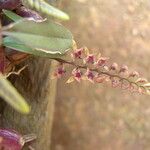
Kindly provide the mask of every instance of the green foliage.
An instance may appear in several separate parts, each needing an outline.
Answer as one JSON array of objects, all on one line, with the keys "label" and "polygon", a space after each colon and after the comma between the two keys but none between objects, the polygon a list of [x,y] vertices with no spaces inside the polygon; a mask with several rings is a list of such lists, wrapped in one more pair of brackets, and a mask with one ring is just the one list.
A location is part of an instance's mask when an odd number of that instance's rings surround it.
[{"label": "green foliage", "polygon": [[[13,21],[15,22],[6,27],[2,27],[2,32],[3,38],[0,37],[0,43],[5,47],[19,51],[38,56],[52,58],[59,58],[63,57],[65,53],[73,47],[73,38],[71,32],[61,25],[53,22],[52,21],[36,22],[32,20],[26,19],[24,19],[13,12],[8,10],[3,10],[3,14],[5,15]],[[24,99],[13,86],[5,77],[4,75],[0,74],[0,97],[1,97],[9,104],[15,109],[19,112],[25,114],[29,113],[30,109],[28,105]],[[34,8],[38,11],[42,13],[44,13],[63,20],[68,20],[69,16],[65,13],[50,5],[44,1],[42,0],[23,0],[23,3],[27,4],[30,7]]]},{"label": "green foliage", "polygon": [[[0,97],[2,98],[15,109],[19,112],[24,114],[28,114],[30,112],[30,108],[26,101],[25,100],[18,92],[10,82],[1,74],[0,75]],[[13,14],[11,16],[11,13],[7,13],[13,18],[14,17],[16,20],[17,18],[13,16]],[[0,36],[0,46],[1,48],[2,39]],[[1,28],[1,23],[0,25],[0,30]]]},{"label": "green foliage", "polygon": [[3,39],[3,45],[7,47],[18,51],[23,52],[34,55],[42,57],[55,58],[60,58],[63,56],[59,54],[50,54],[50,53],[48,54],[42,51],[38,51],[35,49],[33,49],[24,44],[17,40],[11,37],[6,37],[4,38]]},{"label": "green foliage", "polygon": [[26,114],[30,112],[30,109],[28,105],[25,101],[24,99],[17,91],[13,86],[4,76],[0,74],[0,97],[1,97],[9,104],[15,109],[21,113]]},{"label": "green foliage", "polygon": [[12,20],[14,21],[18,21],[19,20],[23,18],[21,17],[20,16],[16,14],[11,11],[7,10],[3,10],[3,13]]},{"label": "green foliage", "polygon": [[50,15],[59,19],[65,20],[69,20],[69,16],[65,13],[54,7],[49,4],[43,0],[23,0],[23,3],[28,6],[32,8],[34,8],[41,13],[43,13],[49,15]]},{"label": "green foliage", "polygon": [[[44,22],[38,23],[31,20],[21,20],[16,23],[12,24],[1,33],[4,35],[6,35],[10,38],[4,38],[3,43],[4,46],[15,49],[16,50],[21,51],[32,54],[40,56],[44,56],[48,57],[50,54],[50,58],[52,54],[63,54],[67,51],[72,48],[73,44],[73,39],[71,34],[67,29],[60,25],[53,22]],[[21,45],[25,44],[28,49],[24,48],[22,49],[18,49],[18,45],[20,44]],[[16,42],[16,46],[15,44]]]}]

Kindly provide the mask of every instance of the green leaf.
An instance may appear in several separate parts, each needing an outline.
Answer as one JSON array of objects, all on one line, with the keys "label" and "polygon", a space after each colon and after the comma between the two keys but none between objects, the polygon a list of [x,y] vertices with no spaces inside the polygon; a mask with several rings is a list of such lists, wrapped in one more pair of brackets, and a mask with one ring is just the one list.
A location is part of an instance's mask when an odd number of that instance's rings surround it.
[{"label": "green leaf", "polygon": [[21,20],[23,18],[13,12],[8,10],[3,10],[3,13],[12,20],[16,22],[17,21]]},{"label": "green leaf", "polygon": [[6,35],[22,43],[28,47],[37,51],[40,51],[48,55],[51,54],[63,54],[65,53],[73,47],[73,38],[71,33],[65,28],[61,25],[57,24],[53,22],[42,22],[38,23],[31,20],[25,20],[27,19],[19,21],[16,23],[12,24],[1,33],[4,35]]},{"label": "green leaf", "polygon": [[28,5],[32,8],[34,8],[38,11],[42,13],[44,13],[48,15],[50,15],[59,19],[65,20],[69,20],[69,16],[67,14],[60,10],[52,6],[43,0],[33,0],[35,1],[31,0],[25,0],[23,1],[26,6],[26,3],[28,7]]},{"label": "green leaf", "polygon": [[3,44],[4,46],[18,51],[23,52],[34,55],[42,57],[55,58],[60,58],[63,56],[59,54],[48,54],[42,51],[40,51],[33,49],[29,47],[17,40],[11,37],[6,37],[4,38],[3,39]]},{"label": "green leaf", "polygon": [[21,113],[26,114],[30,112],[30,109],[28,105],[24,99],[13,86],[1,73],[0,76],[0,97],[1,97],[9,104],[15,109]]}]

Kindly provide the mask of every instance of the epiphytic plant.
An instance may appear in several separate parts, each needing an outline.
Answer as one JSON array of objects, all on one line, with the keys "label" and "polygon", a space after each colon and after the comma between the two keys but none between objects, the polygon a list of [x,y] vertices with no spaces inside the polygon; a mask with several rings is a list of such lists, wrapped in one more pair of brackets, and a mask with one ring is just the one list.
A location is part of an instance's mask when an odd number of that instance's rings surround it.
[{"label": "epiphytic plant", "polygon": [[[53,19],[46,19],[46,15],[52,16],[64,20],[68,20],[69,16],[65,13],[61,11],[42,0],[10,0],[4,1],[6,0],[0,0],[0,48],[0,96],[5,100],[13,107],[18,111],[25,114],[29,113],[30,109],[28,105],[20,94],[16,90],[6,78],[11,74],[18,74],[24,69],[22,68],[16,72],[15,65],[18,64],[28,58],[31,54],[43,57],[54,58],[60,58],[64,54],[70,49],[72,48],[73,42],[72,36],[70,32],[66,28],[59,24],[51,20]],[[36,11],[29,9],[33,8],[43,14],[44,13],[44,17],[40,16]],[[29,19],[23,19],[27,17]]]}]

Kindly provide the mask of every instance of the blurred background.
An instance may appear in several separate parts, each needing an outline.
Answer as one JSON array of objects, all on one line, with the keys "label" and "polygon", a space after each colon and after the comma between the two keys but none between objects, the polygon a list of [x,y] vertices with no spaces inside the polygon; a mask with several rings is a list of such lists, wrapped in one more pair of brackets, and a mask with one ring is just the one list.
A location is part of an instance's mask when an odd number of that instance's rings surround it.
[{"label": "blurred background", "polygon": [[[58,85],[56,103],[52,137],[52,150],[150,150],[150,97],[132,94],[130,92],[112,88],[106,85],[99,84],[99,85],[86,82],[78,83],[65,84],[65,81],[69,78],[65,78],[58,81]],[[70,16],[72,19],[64,24],[71,30],[74,35],[75,39],[79,46],[86,46],[91,49],[94,49],[101,52],[105,56],[110,57],[112,61],[116,62],[120,65],[125,64],[129,66],[131,70],[136,70],[146,77],[150,79],[150,60],[149,62],[150,54],[150,0],[72,0],[61,0],[61,6]]]}]

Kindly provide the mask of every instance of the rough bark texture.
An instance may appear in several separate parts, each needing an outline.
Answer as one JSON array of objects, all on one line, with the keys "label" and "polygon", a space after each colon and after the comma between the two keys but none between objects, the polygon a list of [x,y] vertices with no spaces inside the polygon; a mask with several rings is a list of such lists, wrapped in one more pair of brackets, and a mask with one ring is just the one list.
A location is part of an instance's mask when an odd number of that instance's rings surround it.
[{"label": "rough bark texture", "polygon": [[50,139],[52,122],[53,118],[54,104],[55,96],[56,80],[51,80],[50,78],[51,74],[53,71],[54,64],[49,60],[38,58],[37,59],[33,59],[25,63],[29,65],[28,69],[24,70],[20,75],[12,79],[12,81],[21,94],[23,95],[30,105],[32,109],[30,114],[26,116],[23,115],[18,113],[8,106],[4,109],[3,116],[3,126],[5,127],[12,128],[18,131],[23,134],[34,133],[36,134],[38,138],[37,139],[33,145],[33,147],[37,150],[41,150],[41,148],[44,148],[44,150],[50,150]]}]

